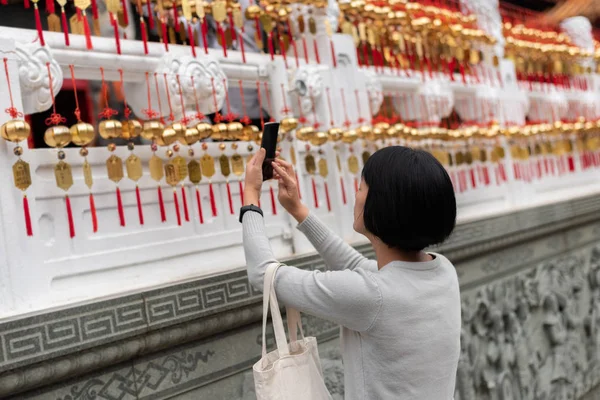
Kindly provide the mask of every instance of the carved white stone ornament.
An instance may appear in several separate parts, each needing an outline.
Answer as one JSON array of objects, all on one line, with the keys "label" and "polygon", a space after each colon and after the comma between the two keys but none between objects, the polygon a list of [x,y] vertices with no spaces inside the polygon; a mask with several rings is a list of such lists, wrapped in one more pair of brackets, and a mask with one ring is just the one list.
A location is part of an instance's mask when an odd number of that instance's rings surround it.
[{"label": "carved white stone ornament", "polygon": [[[323,93],[323,78],[319,71],[319,67],[312,65],[305,65],[295,70],[291,77],[290,88],[300,99],[301,112],[298,110],[297,101],[292,101],[294,109],[297,110],[296,115],[298,118],[301,114],[310,120],[314,119],[313,107],[313,103],[316,103],[321,97]],[[316,108],[314,111],[317,112]]]},{"label": "carved white stone ornament", "polygon": [[532,97],[528,115],[532,121],[546,121],[548,122],[563,119],[567,117],[569,110],[569,103],[566,96],[563,92],[552,89],[545,93],[539,97]]},{"label": "carved white stone ornament", "polygon": [[428,81],[418,87],[420,88],[414,93],[405,93],[394,99],[394,107],[404,120],[416,121],[437,124],[452,111],[454,103],[454,96],[449,86],[445,83],[438,81]]},{"label": "carved white stone ornament", "polygon": [[34,43],[22,44],[16,47],[16,52],[19,58],[19,75],[24,114],[31,114],[45,111],[49,109],[53,103],[49,84],[50,80],[48,72],[48,63],[50,67],[50,74],[52,78],[52,87],[55,97],[62,87],[63,79],[63,74],[59,65],[53,58],[50,50],[48,46],[40,47],[37,41]]},{"label": "carved white stone ornament", "polygon": [[496,44],[494,46],[494,53],[500,58],[502,58],[504,54],[504,47],[503,24],[499,9],[499,4],[498,0],[460,0],[461,8],[463,12],[471,13],[477,16],[477,24],[478,28],[491,35],[497,40]]},{"label": "carved white stone ornament", "polygon": [[365,75],[365,84],[369,102],[371,112],[374,116],[378,112],[380,108],[383,103],[384,97],[383,92],[383,88],[382,84],[377,75],[374,71],[368,70],[364,70],[360,71]]},{"label": "carved white stone ornament", "polygon": [[595,48],[592,25],[587,17],[579,16],[568,18],[560,22],[560,27],[565,34],[571,39],[571,42],[580,48],[590,53],[590,57],[583,58],[580,63],[586,67],[591,67],[595,64],[591,56],[593,53]]}]

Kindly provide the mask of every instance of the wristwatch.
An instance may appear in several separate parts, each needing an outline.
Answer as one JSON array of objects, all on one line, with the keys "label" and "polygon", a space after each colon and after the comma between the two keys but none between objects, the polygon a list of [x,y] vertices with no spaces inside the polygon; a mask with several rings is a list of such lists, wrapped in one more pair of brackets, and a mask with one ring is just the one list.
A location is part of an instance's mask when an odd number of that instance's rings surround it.
[{"label": "wristwatch", "polygon": [[260,215],[264,217],[262,209],[252,204],[250,205],[242,206],[240,210],[240,213],[239,222],[242,223],[242,221],[244,214],[248,211],[256,212],[260,214]]}]

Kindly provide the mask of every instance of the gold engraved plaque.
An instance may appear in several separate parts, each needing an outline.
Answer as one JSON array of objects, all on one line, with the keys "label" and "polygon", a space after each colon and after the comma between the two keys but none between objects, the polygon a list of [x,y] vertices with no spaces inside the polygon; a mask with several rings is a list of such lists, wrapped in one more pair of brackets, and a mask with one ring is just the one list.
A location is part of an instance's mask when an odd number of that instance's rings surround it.
[{"label": "gold engraved plaque", "polygon": [[121,9],[121,6],[119,0],[106,0],[106,8],[109,12],[114,14],[118,13]]},{"label": "gold engraved plaque", "polygon": [[324,178],[326,178],[328,174],[328,165],[326,160],[327,159],[321,158],[318,163],[319,169],[319,174]]},{"label": "gold engraved plaque", "polygon": [[316,163],[313,155],[309,154],[305,156],[305,167],[308,173],[312,175],[316,174]]},{"label": "gold engraved plaque", "polygon": [[473,163],[473,156],[471,152],[466,151],[464,154],[465,158],[465,162],[469,165]]},{"label": "gold engraved plaque", "polygon": [[309,32],[314,35],[317,31],[316,22],[314,18],[312,17],[310,17],[308,22],[309,28]]},{"label": "gold engraved plaque", "polygon": [[202,21],[205,16],[204,2],[201,0],[196,0],[195,3],[196,7],[195,8],[196,14]]},{"label": "gold engraved plaque", "polygon": [[106,161],[107,173],[110,180],[117,183],[123,179],[124,175],[123,167],[121,158],[115,155],[111,155]]},{"label": "gold engraved plaque", "polygon": [[305,23],[304,18],[301,14],[298,18],[297,22],[298,24],[298,28],[301,34],[304,34],[305,30]]},{"label": "gold engraved plaque", "polygon": [[370,156],[371,155],[370,152],[366,151],[365,150],[362,154],[363,165],[364,164],[365,164]]},{"label": "gold engraved plaque", "polygon": [[93,184],[93,179],[91,166],[87,160],[88,159],[86,159],[83,164],[83,169],[84,181],[86,185],[89,189],[91,189]]},{"label": "gold engraved plaque", "polygon": [[85,10],[86,8],[90,6],[91,2],[90,0],[74,0],[74,2],[75,6],[81,10]]},{"label": "gold engraved plaque", "polygon": [[13,176],[15,187],[23,191],[24,191],[30,186],[32,182],[29,164],[23,160],[19,159],[12,167],[13,172]]},{"label": "gold engraved plaque", "polygon": [[237,176],[241,176],[244,172],[244,165],[243,158],[238,154],[234,154],[231,158],[232,169],[234,174]]},{"label": "gold engraved plaque", "polygon": [[195,160],[191,160],[188,164],[187,166],[188,170],[189,178],[192,183],[196,184],[200,183],[202,176],[201,172],[200,163],[199,162]]},{"label": "gold engraved plaque", "polygon": [[212,3],[212,14],[215,21],[220,22],[218,23],[225,21],[226,17],[227,17],[226,10],[226,2],[223,0],[218,0]]},{"label": "gold engraved plaque", "polygon": [[240,29],[242,28],[244,23],[242,14],[241,9],[237,8],[232,11],[232,14],[234,25],[236,28]]},{"label": "gold engraved plaque", "polygon": [[181,5],[182,13],[184,17],[187,21],[191,21],[192,17],[192,13],[191,6],[189,2],[189,0],[181,0]]},{"label": "gold engraved plaque", "polygon": [[69,23],[72,35],[73,34],[83,35],[84,34],[84,30],[83,23],[76,14],[69,19]]},{"label": "gold engraved plaque", "polygon": [[167,184],[174,187],[180,180],[178,174],[178,170],[176,166],[172,163],[168,163],[164,166],[164,170]]},{"label": "gold engraved plaque", "polygon": [[213,157],[208,154],[204,154],[200,160],[202,173],[208,178],[211,178],[215,173],[215,168],[214,161]]},{"label": "gold engraved plaque", "polygon": [[349,171],[353,174],[357,174],[359,171],[359,164],[358,159],[355,155],[351,155],[348,159],[348,165]]},{"label": "gold engraved plaque", "polygon": [[269,14],[262,14],[259,18],[264,30],[268,33],[272,32],[274,28],[273,19]]},{"label": "gold engraved plaque", "polygon": [[471,150],[471,156],[472,160],[476,161],[480,161],[480,159],[481,151],[479,147],[472,147]]},{"label": "gold engraved plaque", "polygon": [[162,179],[164,175],[163,166],[163,161],[158,156],[154,155],[153,155],[149,161],[149,165],[150,173],[151,178],[156,181],[160,181]]},{"label": "gold engraved plaque", "polygon": [[55,174],[56,183],[58,187],[66,191],[73,185],[73,179],[71,167],[69,164],[63,161],[59,161],[55,166],[54,170]]},{"label": "gold engraved plaque", "polygon": [[61,32],[61,22],[59,17],[54,12],[47,17],[48,30],[52,32]]},{"label": "gold engraved plaque", "polygon": [[465,158],[462,152],[458,151],[460,152],[456,152],[455,157],[455,159],[456,165],[460,165],[464,163],[464,158]]},{"label": "gold engraved plaque", "polygon": [[231,170],[229,162],[229,158],[225,155],[224,154],[219,157],[219,161],[221,172],[223,176],[227,177],[231,174]]},{"label": "gold engraved plaque", "polygon": [[132,180],[137,182],[141,178],[143,174],[142,163],[140,158],[134,154],[131,154],[126,160],[126,166],[127,174],[128,178]]},{"label": "gold engraved plaque", "polygon": [[177,172],[179,179],[179,181],[183,181],[188,175],[188,169],[186,161],[182,156],[177,156],[170,162],[177,168]]}]

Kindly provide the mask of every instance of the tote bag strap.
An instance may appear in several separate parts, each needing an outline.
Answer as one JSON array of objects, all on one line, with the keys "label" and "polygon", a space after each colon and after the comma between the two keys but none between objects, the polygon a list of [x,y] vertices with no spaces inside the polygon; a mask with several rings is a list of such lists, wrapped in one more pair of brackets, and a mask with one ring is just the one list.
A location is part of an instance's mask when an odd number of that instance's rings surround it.
[{"label": "tote bag strap", "polygon": [[289,355],[289,348],[286,337],[282,318],[275,292],[274,284],[276,273],[281,264],[269,264],[266,269],[264,277],[263,300],[263,319],[262,342],[262,354],[263,360],[266,359],[267,352],[266,345],[266,336],[267,316],[270,303],[273,326],[277,347],[280,357]]},{"label": "tote bag strap", "polygon": [[295,342],[297,339],[297,335],[298,329],[300,332],[300,338],[304,340],[304,334],[302,326],[301,319],[299,311],[293,308],[288,307],[286,310],[288,330],[289,337],[291,342]]}]

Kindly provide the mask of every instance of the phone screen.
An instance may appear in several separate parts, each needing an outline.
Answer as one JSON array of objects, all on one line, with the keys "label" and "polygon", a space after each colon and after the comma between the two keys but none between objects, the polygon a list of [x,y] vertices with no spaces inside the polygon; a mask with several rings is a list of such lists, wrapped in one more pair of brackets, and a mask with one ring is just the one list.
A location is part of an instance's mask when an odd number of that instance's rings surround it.
[{"label": "phone screen", "polygon": [[263,181],[273,179],[273,170],[272,163],[276,157],[276,153],[278,133],[280,124],[277,121],[272,123],[266,123],[263,130],[262,137],[261,147],[265,148],[266,152],[265,159],[262,166],[263,176]]}]

